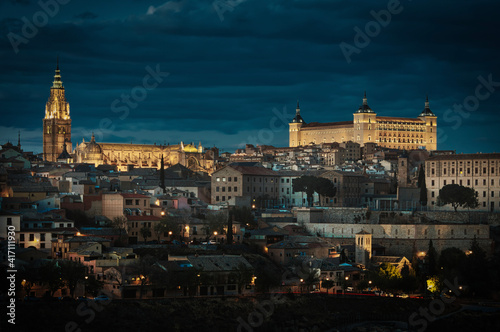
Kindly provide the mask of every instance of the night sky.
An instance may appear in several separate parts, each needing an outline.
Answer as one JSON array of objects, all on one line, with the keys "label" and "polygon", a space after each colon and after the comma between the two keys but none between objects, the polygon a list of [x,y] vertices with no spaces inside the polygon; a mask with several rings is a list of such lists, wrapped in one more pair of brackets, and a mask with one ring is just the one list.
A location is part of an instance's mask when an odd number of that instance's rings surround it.
[{"label": "night sky", "polygon": [[[500,119],[499,13],[500,3],[496,1],[416,1],[250,0],[185,0],[179,1],[99,0],[43,0],[39,2],[52,4],[48,10],[34,0],[0,0],[0,142],[17,141],[17,133],[20,129],[24,150],[42,152],[42,121],[58,55],[62,77],[71,111],[73,144],[89,139],[93,130],[99,142],[155,143],[201,142],[205,147],[216,146],[231,153],[243,143],[288,146],[288,122],[294,114],[296,102],[300,99],[301,113],[306,122],[327,122],[352,120],[366,90],[370,107],[381,116],[417,117],[424,108],[425,95],[429,95],[431,109],[438,117],[438,149],[468,153],[477,152],[500,152],[498,126]],[[34,22],[39,26],[35,32],[28,27]]]}]

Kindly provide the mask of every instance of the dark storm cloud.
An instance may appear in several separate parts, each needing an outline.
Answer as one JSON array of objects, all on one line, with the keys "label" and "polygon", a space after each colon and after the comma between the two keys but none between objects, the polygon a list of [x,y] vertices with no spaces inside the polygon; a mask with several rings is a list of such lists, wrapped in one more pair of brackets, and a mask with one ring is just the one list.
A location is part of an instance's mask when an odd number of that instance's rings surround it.
[{"label": "dark storm cloud", "polygon": [[[479,76],[492,75],[494,81],[500,81],[500,73],[497,65],[498,43],[492,36],[500,28],[495,16],[500,5],[489,1],[401,1],[402,12],[392,16],[390,22],[347,62],[339,46],[343,42],[354,45],[355,27],[364,31],[366,24],[374,20],[372,13],[387,9],[388,2],[357,1],[303,0],[244,1],[224,13],[222,22],[211,1],[192,0],[172,1],[89,1],[83,4],[72,1],[65,6],[15,55],[6,34],[10,32],[20,33],[23,15],[29,19],[40,9],[35,2],[28,6],[11,5],[0,17],[0,105],[5,127],[39,131],[52,79],[56,56],[60,55],[60,65],[72,116],[74,141],[79,141],[93,130],[99,130],[101,121],[111,120],[114,131],[104,131],[103,139],[113,141],[154,141],[147,133],[171,142],[200,140],[205,144],[231,148],[267,129],[276,109],[294,113],[296,99],[300,100],[303,117],[307,121],[348,121],[361,103],[363,91],[367,89],[369,105],[380,115],[415,117],[422,111],[425,95],[429,94],[431,106],[448,138],[439,148],[473,152],[477,149],[471,137],[495,136],[495,129],[488,124],[500,120],[497,110],[500,93],[494,92],[462,121],[459,129],[455,129],[457,120],[443,114],[475,93]],[[148,68],[158,66],[169,75],[121,119],[122,113],[113,112],[113,102],[131,94],[134,88],[141,87]],[[286,145],[288,132],[286,128],[274,134],[274,145]],[[500,141],[494,138],[484,150],[494,150]],[[21,109],[26,116],[22,119],[7,110]]]},{"label": "dark storm cloud", "polygon": [[98,17],[96,14],[88,11],[87,11],[85,12],[84,12],[74,16],[76,18],[84,19],[86,20],[90,19],[94,19]]}]

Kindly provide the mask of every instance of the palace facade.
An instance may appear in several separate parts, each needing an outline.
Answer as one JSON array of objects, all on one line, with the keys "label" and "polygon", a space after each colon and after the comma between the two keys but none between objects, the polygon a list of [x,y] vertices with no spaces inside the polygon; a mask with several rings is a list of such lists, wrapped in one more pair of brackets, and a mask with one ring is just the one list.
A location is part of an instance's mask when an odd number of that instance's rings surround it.
[{"label": "palace facade", "polygon": [[430,110],[428,98],[426,100],[424,109],[417,118],[387,117],[379,116],[368,106],[365,92],[363,103],[353,115],[353,121],[322,123],[315,122],[306,123],[301,116],[299,104],[297,103],[296,115],[289,125],[289,146],[294,147],[314,144],[352,141],[358,143],[362,146],[366,143],[375,143],[382,147],[408,150],[422,148],[433,150],[437,150],[437,116]]},{"label": "palace facade", "polygon": [[44,160],[52,162],[58,161],[84,163],[92,163],[96,165],[115,165],[119,171],[126,171],[132,166],[138,168],[160,168],[163,157],[165,168],[179,163],[194,171],[212,173],[215,166],[215,161],[218,157],[218,149],[214,147],[205,152],[200,142],[197,148],[193,143],[189,144],[162,145],[152,144],[97,143],[93,134],[87,143],[84,138],[72,151],[71,132],[71,120],[69,112],[69,104],[66,100],[60,73],[58,64],[45,111],[45,117],[43,121],[43,154]]}]

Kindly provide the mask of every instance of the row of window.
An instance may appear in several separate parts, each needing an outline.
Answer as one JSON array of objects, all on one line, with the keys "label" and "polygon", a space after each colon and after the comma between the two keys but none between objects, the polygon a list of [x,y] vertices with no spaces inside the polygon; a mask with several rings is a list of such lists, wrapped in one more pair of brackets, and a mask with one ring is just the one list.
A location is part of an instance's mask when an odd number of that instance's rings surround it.
[{"label": "row of window", "polygon": [[[28,241],[32,242],[35,241],[35,234],[31,233],[27,235],[29,239]],[[40,241],[46,241],[46,233],[40,233]],[[22,233],[18,236],[20,236],[20,242],[25,242],[25,235],[26,234]],[[50,233],[47,233],[51,235],[51,239],[52,238],[56,237]]]},{"label": "row of window", "polygon": [[[133,205],[133,200],[131,199],[126,199],[125,201],[125,205]],[[136,206],[140,205],[140,200],[138,199],[135,200],[135,204]],[[143,202],[143,206],[146,206],[146,201],[148,200],[144,199]]]},{"label": "row of window", "polygon": [[[227,177],[227,182],[231,182],[233,178],[233,181],[236,182],[238,181],[238,178],[236,177]],[[226,182],[226,177],[216,177],[216,181],[219,182],[221,181]]]},{"label": "row of window", "polygon": [[216,192],[226,192],[226,188],[227,188],[227,192],[231,192],[234,191],[235,193],[238,192],[238,188],[236,186],[232,187],[221,187],[217,186],[216,188]]},{"label": "row of window", "polygon": [[[468,178],[466,182],[461,179],[458,182],[459,185],[463,186],[465,182],[466,184],[467,182],[466,186],[471,186],[471,180],[469,179]],[[482,183],[482,186],[487,186],[487,180],[485,179],[483,179],[481,183]],[[474,184],[474,186],[479,186],[479,182],[480,183],[478,179],[475,179]],[[491,186],[495,186],[495,181],[496,180],[492,179],[490,180]],[[431,180],[431,186],[435,186],[435,180]],[[443,181],[443,186],[446,185],[447,185],[447,181],[445,178]],[[451,181],[451,184],[455,184],[455,180],[453,178]],[[500,187],[500,179],[498,179],[498,184]]]},{"label": "row of window", "polygon": [[[358,245],[363,245],[362,238],[360,238],[362,237],[358,238]],[[455,234],[455,230],[451,228],[450,232],[451,236]],[[467,228],[463,229],[463,235],[467,235]],[[340,228],[340,234],[344,234],[344,228]],[[387,234],[385,229],[383,227],[382,232],[382,234],[386,235]],[[398,229],[394,229],[394,235],[398,235]],[[407,229],[407,235],[411,235],[411,229]],[[428,235],[428,229],[424,229],[424,235]],[[441,235],[441,229],[437,229],[437,235]],[[476,229],[476,235],[480,235],[480,229]],[[332,228],[332,234],[335,234],[335,228]],[[354,234],[354,231],[352,227],[350,234]],[[372,228],[371,233],[374,234],[374,230]],[[369,244],[368,239],[366,244]]]}]

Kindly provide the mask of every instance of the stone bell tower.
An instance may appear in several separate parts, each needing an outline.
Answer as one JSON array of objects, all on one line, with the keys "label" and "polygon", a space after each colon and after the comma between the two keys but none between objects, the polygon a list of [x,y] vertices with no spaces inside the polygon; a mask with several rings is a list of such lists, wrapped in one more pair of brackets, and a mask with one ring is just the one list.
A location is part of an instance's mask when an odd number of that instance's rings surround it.
[{"label": "stone bell tower", "polygon": [[59,67],[59,61],[57,61],[57,67],[55,73],[53,84],[50,91],[50,95],[45,108],[45,116],[43,120],[43,158],[47,161],[56,162],[59,155],[63,152],[65,143],[68,151],[72,151],[71,134],[71,121],[69,111],[69,104],[66,100],[65,95],[65,90],[62,83]]}]

